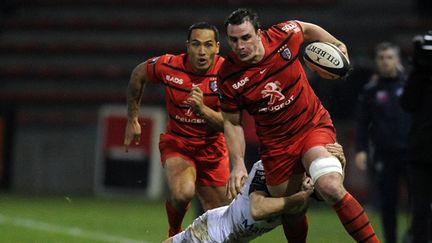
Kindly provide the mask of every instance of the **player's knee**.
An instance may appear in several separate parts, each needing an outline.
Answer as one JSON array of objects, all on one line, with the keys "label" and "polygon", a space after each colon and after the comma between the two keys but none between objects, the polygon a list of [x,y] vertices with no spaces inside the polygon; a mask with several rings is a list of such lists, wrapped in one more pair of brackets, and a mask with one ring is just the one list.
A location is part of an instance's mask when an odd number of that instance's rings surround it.
[{"label": "player's knee", "polygon": [[319,158],[313,161],[309,169],[310,174],[316,188],[320,194],[326,201],[331,202],[336,202],[345,195],[345,190],[342,185],[342,176],[343,172],[341,164],[337,158],[333,157],[327,157],[323,158]]},{"label": "player's knee", "polygon": [[177,185],[172,188],[171,189],[170,194],[171,200],[172,200],[178,203],[186,203],[190,201],[191,201],[195,194],[195,188],[194,184],[190,185],[187,184],[189,183],[186,183],[182,185]]},{"label": "player's knee", "polygon": [[343,186],[342,183],[341,175],[333,172],[322,176],[318,179],[315,185],[316,190],[317,189],[319,193],[328,203],[333,204],[337,202],[341,199],[342,199],[346,192],[346,191]]}]

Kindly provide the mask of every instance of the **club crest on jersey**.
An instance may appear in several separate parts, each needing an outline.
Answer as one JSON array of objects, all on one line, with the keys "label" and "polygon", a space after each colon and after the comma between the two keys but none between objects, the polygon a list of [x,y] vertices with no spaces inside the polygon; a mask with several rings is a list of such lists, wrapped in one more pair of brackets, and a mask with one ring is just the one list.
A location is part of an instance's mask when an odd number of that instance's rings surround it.
[{"label": "club crest on jersey", "polygon": [[268,105],[273,105],[276,101],[280,101],[286,98],[285,97],[281,92],[280,83],[279,81],[278,81],[274,81],[276,82],[271,82],[267,83],[264,87],[264,90],[261,91],[262,97],[262,98],[266,98],[269,97]]},{"label": "club crest on jersey", "polygon": [[292,55],[290,50],[287,46],[287,48],[283,49],[280,53],[283,59],[288,61],[290,60]]},{"label": "club crest on jersey", "polygon": [[209,87],[211,91],[215,93],[219,91],[218,90],[217,81],[210,81],[209,83]]}]

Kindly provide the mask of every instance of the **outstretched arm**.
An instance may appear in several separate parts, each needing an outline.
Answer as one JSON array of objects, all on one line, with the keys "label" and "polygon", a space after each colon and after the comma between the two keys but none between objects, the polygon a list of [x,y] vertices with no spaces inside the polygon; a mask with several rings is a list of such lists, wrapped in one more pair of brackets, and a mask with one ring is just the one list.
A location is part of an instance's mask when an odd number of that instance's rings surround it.
[{"label": "outstretched arm", "polygon": [[348,57],[348,53],[346,45],[341,41],[336,38],[328,32],[321,27],[317,25],[311,23],[303,22],[298,21],[303,30],[304,41],[307,43],[315,41],[326,42],[328,42],[335,45],[336,46]]},{"label": "outstretched arm", "polygon": [[243,128],[241,124],[241,112],[231,113],[222,112],[224,120],[224,131],[226,142],[228,148],[230,161],[231,161],[232,167],[227,187],[227,195],[229,199],[234,198],[237,194],[241,192],[242,187],[246,181],[248,174],[244,163],[245,145],[245,141]]},{"label": "outstretched arm", "polygon": [[304,209],[307,204],[310,195],[314,189],[312,181],[310,178],[305,178],[303,181],[302,190],[290,196],[284,197],[270,197],[266,192],[262,191],[254,191],[249,195],[250,199],[251,214],[254,220],[262,220],[270,217],[275,215],[279,215],[283,213],[290,214],[294,214]]},{"label": "outstretched arm", "polygon": [[146,63],[145,62],[136,66],[132,72],[127,90],[127,99],[128,115],[128,119],[125,131],[124,144],[126,152],[130,144],[133,140],[137,144],[139,143],[141,134],[141,127],[138,120],[141,99],[145,85],[148,81],[147,75],[145,71],[145,67]]}]

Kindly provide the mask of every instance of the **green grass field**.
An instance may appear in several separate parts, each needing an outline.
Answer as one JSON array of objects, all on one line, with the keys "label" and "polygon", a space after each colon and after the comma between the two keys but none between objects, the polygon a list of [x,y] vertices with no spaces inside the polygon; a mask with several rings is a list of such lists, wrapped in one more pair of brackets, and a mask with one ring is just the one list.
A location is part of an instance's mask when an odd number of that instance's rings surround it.
[{"label": "green grass field", "polygon": [[[0,242],[24,242],[132,242],[159,242],[165,238],[167,227],[163,202],[151,202],[133,199],[100,199],[76,197],[50,197],[24,196],[2,193],[0,197]],[[309,222],[309,231],[308,242],[333,243],[354,242],[347,235],[340,224],[336,215],[330,208],[313,205],[308,212]],[[283,230],[279,227],[273,231],[252,242],[284,242]],[[370,219],[380,237],[382,233],[377,214],[369,211]],[[404,213],[400,218],[399,234],[400,238],[405,231],[408,220]],[[184,223],[190,223],[194,212],[189,212],[186,217]]]}]

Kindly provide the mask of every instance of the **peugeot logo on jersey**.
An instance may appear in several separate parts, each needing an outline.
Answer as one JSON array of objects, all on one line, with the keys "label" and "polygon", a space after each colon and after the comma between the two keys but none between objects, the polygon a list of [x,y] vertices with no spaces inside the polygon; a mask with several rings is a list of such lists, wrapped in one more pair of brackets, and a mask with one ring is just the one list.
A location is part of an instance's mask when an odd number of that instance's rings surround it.
[{"label": "peugeot logo on jersey", "polygon": [[262,97],[265,98],[270,97],[270,98],[267,104],[269,105],[273,105],[276,101],[280,101],[286,98],[285,97],[281,92],[280,83],[279,81],[274,81],[276,82],[271,82],[267,83],[264,87],[265,89],[261,91]]}]

